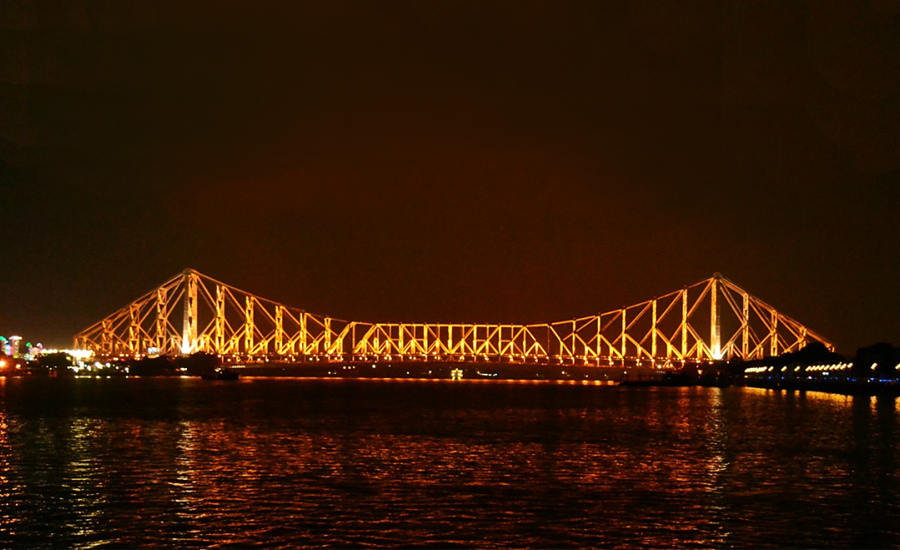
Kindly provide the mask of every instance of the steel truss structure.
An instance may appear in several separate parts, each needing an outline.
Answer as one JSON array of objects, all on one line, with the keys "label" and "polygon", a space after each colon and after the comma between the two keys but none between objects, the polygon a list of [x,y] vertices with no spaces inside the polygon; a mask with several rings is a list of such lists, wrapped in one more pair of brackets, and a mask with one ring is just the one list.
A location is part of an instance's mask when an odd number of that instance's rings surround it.
[{"label": "steel truss structure", "polygon": [[314,314],[259,297],[189,269],[75,336],[76,348],[89,349],[102,356],[178,355],[202,352],[253,360],[312,361],[344,361],[465,360],[529,363],[551,362],[605,365],[648,362],[655,365],[734,359],[758,359],[800,349],[809,342],[820,342],[833,351],[833,344],[718,274],[683,289],[630,306],[597,315],[546,324],[457,324],[352,322]]}]

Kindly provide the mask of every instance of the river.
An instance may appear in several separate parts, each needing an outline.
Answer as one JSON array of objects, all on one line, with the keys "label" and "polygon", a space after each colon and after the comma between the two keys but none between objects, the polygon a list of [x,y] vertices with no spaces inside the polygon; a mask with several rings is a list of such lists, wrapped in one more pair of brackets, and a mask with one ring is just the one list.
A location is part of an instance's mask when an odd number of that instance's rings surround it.
[{"label": "river", "polygon": [[900,547],[900,423],[896,399],[738,388],[636,388],[526,383],[245,378],[236,382],[168,378],[53,379],[32,377],[0,380],[0,545],[7,547],[409,547],[806,547],[845,548]]}]

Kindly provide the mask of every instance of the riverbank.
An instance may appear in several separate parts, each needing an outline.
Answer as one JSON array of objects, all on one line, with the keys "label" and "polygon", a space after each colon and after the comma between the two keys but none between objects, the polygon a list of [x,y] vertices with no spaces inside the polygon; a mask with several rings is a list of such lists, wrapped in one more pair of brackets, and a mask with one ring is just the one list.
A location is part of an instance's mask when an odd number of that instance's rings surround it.
[{"label": "riverbank", "polygon": [[773,380],[751,379],[742,381],[739,385],[765,389],[797,391],[814,391],[845,395],[878,395],[895,396],[900,395],[900,384],[897,380],[883,381],[876,379],[865,379],[859,380],[845,379],[823,380],[795,379]]},{"label": "riverbank", "polygon": [[261,364],[227,365],[242,376],[267,376],[309,378],[388,379],[452,379],[475,380],[543,380],[570,381],[597,381],[611,384],[620,381],[623,376],[623,369],[589,366],[529,364],[453,362],[413,362],[379,363],[346,362],[338,363],[272,363]]}]

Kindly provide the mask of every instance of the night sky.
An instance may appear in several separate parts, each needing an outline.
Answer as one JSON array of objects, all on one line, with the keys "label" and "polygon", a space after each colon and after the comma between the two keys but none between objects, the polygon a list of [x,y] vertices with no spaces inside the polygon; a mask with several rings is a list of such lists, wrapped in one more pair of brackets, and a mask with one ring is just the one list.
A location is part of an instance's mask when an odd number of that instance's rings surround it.
[{"label": "night sky", "polygon": [[72,335],[189,267],[246,290],[309,311],[357,321],[464,322],[547,322],[597,313],[658,296],[719,273],[831,340],[846,354],[877,341],[900,341],[900,1],[602,2],[453,0],[277,2],[97,1],[29,2],[2,0],[0,12],[0,332],[55,346],[70,346]]}]

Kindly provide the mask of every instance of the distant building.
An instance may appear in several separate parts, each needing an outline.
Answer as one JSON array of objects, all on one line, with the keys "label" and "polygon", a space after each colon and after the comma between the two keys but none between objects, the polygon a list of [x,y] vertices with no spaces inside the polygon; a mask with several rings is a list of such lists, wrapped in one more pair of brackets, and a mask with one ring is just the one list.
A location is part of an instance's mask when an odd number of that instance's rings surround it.
[{"label": "distant building", "polygon": [[31,361],[38,359],[41,355],[43,351],[43,347],[41,343],[36,344],[38,345],[32,345],[29,341],[26,345],[26,352],[27,350],[26,360]]},{"label": "distant building", "polygon": [[5,355],[17,358],[19,358],[19,348],[22,338],[19,336],[11,336],[9,339],[9,352]]}]

